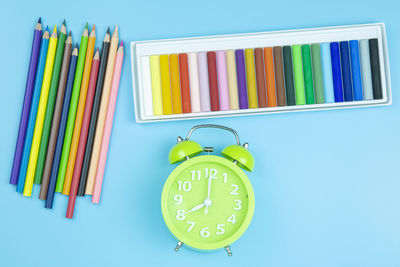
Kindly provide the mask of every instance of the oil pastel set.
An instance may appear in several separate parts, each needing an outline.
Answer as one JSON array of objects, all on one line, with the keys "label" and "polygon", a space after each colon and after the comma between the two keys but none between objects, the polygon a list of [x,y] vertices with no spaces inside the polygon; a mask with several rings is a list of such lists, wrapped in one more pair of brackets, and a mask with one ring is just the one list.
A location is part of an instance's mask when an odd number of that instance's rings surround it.
[{"label": "oil pastel set", "polygon": [[58,32],[56,25],[51,33],[42,29],[41,18],[34,29],[34,35],[24,99],[10,180],[10,184],[16,185],[16,191],[28,197],[32,195],[33,184],[40,185],[39,198],[45,201],[45,208],[52,208],[56,192],[69,196],[66,218],[73,218],[76,196],[92,195],[92,203],[99,203],[108,148],[124,55],[122,40],[119,45],[118,26],[116,26],[112,35],[108,29],[103,41],[101,52],[96,46],[96,34],[94,24],[90,34],[87,23],[82,35],[80,44],[73,44],[71,31],[68,35],[65,20]]},{"label": "oil pastel set", "polygon": [[218,117],[340,108],[358,107],[391,104],[390,77],[385,28],[383,23],[361,25],[333,27],[298,30],[188,38],[150,41],[139,41],[131,43],[133,91],[136,121],[143,122]]}]

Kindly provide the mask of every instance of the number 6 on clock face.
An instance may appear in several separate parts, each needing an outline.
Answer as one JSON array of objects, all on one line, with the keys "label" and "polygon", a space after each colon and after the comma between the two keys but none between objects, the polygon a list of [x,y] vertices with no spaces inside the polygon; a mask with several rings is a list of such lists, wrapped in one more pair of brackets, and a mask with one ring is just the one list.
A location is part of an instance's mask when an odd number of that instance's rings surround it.
[{"label": "number 6 on clock face", "polygon": [[168,178],[162,193],[162,212],[168,227],[177,239],[190,246],[199,249],[214,249],[223,247],[232,243],[243,234],[250,222],[254,211],[254,193],[248,178],[240,168],[231,161],[217,156],[206,155],[196,157],[184,162],[175,169]]}]

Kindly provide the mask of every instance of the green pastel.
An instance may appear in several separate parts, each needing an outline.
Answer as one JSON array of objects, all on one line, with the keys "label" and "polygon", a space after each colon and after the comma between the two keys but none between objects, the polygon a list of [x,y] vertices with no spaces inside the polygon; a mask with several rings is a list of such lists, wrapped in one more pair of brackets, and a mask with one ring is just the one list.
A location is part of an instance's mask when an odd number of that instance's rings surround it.
[{"label": "green pastel", "polygon": [[322,70],[321,55],[320,48],[320,44],[312,44],[311,46],[312,62],[313,71],[314,83],[315,99],[317,104],[321,104],[325,102],[324,90],[323,79]]},{"label": "green pastel", "polygon": [[299,45],[293,45],[292,47],[293,67],[294,73],[295,87],[296,105],[304,105],[306,104],[305,93],[305,89],[303,72],[301,46]]},{"label": "green pastel", "polygon": [[306,44],[302,46],[302,54],[303,66],[304,80],[305,90],[306,104],[313,104],[315,103],[314,94],[313,81],[313,77],[311,59],[311,52],[310,45]]}]

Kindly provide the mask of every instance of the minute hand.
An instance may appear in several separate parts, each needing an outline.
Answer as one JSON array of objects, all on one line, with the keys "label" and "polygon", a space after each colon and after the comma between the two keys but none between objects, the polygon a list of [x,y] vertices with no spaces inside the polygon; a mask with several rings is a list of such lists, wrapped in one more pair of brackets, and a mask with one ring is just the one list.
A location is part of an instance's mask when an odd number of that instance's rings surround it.
[{"label": "minute hand", "polygon": [[208,182],[208,190],[207,199],[205,201],[205,214],[208,214],[208,206],[210,206],[211,201],[210,197],[211,189],[211,185],[212,179],[211,174],[208,179],[209,179]]}]

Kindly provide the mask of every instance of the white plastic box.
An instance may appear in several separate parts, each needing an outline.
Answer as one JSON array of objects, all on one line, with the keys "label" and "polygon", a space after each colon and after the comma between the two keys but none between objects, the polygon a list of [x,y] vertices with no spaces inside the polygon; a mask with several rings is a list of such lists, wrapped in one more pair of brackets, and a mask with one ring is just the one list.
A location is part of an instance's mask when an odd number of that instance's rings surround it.
[{"label": "white plastic box", "polygon": [[[384,23],[369,24],[355,25],[279,31],[256,33],[235,34],[227,35],[157,40],[131,42],[131,55],[132,79],[136,121],[140,123],[145,122],[167,121],[174,120],[220,117],[262,114],[282,112],[287,112],[360,107],[383,105],[391,105],[391,89],[389,63],[385,27]],[[331,42],[337,42],[351,40],[371,39],[378,38],[379,53],[383,98],[378,100],[369,100],[346,102],[303,105],[234,110],[191,113],[155,116],[151,115],[152,105],[152,94],[151,83],[143,77],[151,70],[147,64],[142,64],[142,58],[152,55],[173,54],[193,52],[210,51],[264,47]]]}]

